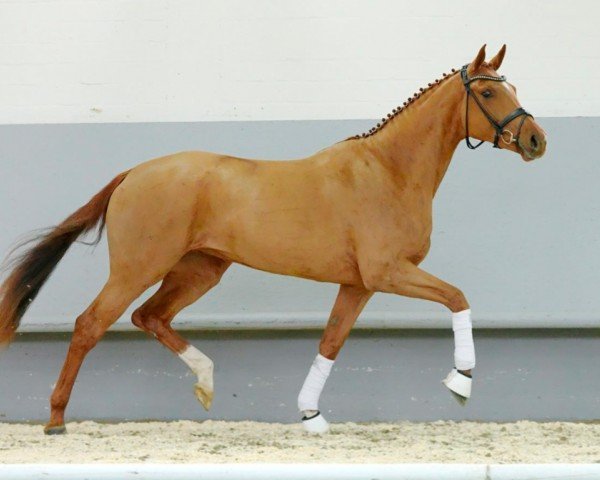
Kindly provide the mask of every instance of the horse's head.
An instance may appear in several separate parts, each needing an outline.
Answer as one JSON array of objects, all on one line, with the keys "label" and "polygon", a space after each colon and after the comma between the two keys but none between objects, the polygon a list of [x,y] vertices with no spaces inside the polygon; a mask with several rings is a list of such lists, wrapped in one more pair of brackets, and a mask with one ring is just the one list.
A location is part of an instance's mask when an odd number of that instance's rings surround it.
[{"label": "horse's head", "polygon": [[477,148],[469,142],[469,135],[482,141],[492,142],[494,146],[514,151],[520,154],[526,162],[540,157],[544,154],[546,147],[546,134],[530,114],[522,108],[517,97],[516,88],[497,73],[502,63],[506,50],[506,44],[489,62],[485,62],[485,44],[480,50],[474,60],[463,68],[460,73],[466,94],[466,107],[464,111],[464,123],[466,127],[467,145],[471,148]]}]

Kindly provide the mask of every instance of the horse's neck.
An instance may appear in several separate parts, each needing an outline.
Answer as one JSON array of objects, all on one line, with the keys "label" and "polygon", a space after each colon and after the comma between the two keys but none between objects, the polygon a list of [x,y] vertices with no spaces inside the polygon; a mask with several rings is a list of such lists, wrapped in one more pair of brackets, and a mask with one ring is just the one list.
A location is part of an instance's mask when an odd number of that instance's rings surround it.
[{"label": "horse's neck", "polygon": [[375,151],[380,160],[386,164],[402,184],[418,185],[420,189],[435,194],[446,172],[458,143],[464,136],[464,127],[462,123],[461,106],[463,99],[460,79],[455,76],[442,84],[427,92],[393,119],[383,128],[372,136],[361,140],[370,144],[370,149]]}]

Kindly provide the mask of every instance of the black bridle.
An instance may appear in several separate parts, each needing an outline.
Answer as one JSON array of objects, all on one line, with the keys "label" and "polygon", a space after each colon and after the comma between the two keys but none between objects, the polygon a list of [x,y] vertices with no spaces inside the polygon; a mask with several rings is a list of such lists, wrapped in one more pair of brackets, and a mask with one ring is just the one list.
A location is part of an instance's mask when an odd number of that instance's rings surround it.
[{"label": "black bridle", "polygon": [[[487,80],[499,82],[506,82],[506,76],[495,77],[486,75],[477,75],[469,78],[467,71],[468,64],[462,67],[461,72],[461,77],[466,90],[466,114],[465,118],[466,128],[466,143],[469,149],[475,149],[485,142],[481,140],[477,145],[473,145],[470,141],[469,134],[469,121],[468,117],[469,109],[469,97],[473,98],[483,113],[495,130],[494,148],[500,148],[498,143],[501,138],[505,144],[516,143],[520,148],[519,139],[522,126],[526,118],[533,116],[521,107],[516,109],[499,122],[495,119],[471,90],[470,84],[474,81],[479,80]],[[518,127],[516,135],[504,128],[517,117],[521,117]],[[508,133],[508,140],[503,136]]]}]

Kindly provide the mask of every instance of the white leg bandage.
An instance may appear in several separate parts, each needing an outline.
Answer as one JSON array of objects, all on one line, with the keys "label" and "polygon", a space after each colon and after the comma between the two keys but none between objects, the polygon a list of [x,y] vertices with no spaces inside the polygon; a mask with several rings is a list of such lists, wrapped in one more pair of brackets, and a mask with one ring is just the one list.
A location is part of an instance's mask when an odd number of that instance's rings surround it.
[{"label": "white leg bandage", "polygon": [[197,376],[199,384],[212,390],[213,380],[213,368],[214,366],[212,360],[193,346],[189,345],[179,356]]},{"label": "white leg bandage", "polygon": [[318,354],[315,359],[306,378],[302,388],[298,397],[298,407],[300,411],[318,411],[318,406],[319,398],[334,363],[334,361],[330,360],[319,354]]},{"label": "white leg bandage", "polygon": [[455,366],[458,370],[469,370],[475,367],[475,352],[472,334],[471,311],[472,310],[468,309],[460,312],[453,313],[452,318],[455,346],[454,356]]}]

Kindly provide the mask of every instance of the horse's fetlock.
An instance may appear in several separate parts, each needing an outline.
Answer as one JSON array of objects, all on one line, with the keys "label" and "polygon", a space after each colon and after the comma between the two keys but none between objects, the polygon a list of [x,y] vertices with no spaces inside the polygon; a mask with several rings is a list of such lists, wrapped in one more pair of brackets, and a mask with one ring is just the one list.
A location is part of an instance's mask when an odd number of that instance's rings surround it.
[{"label": "horse's fetlock", "polygon": [[68,401],[68,398],[63,394],[55,391],[51,396],[50,399],[50,404],[52,411],[60,411],[64,410]]}]

